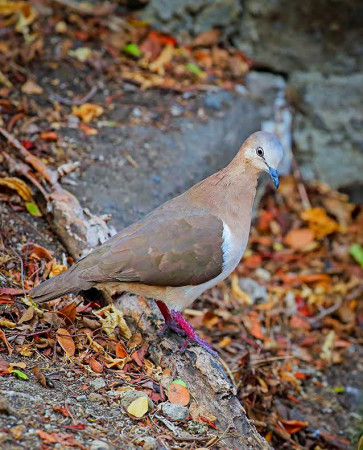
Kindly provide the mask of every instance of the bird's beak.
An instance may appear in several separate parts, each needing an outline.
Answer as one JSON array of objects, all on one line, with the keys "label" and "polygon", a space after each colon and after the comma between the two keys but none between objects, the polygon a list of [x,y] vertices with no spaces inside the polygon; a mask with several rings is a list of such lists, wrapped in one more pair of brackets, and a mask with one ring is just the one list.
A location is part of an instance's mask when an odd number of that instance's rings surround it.
[{"label": "bird's beak", "polygon": [[279,186],[279,175],[278,171],[274,169],[268,165],[268,168],[270,176],[276,188],[277,190]]}]

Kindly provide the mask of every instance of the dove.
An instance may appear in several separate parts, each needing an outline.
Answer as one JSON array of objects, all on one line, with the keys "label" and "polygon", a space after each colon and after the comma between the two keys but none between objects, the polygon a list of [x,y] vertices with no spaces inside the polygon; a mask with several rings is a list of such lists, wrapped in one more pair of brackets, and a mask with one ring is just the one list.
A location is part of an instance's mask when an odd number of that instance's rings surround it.
[{"label": "dove", "polygon": [[122,230],[74,264],[71,268],[57,276],[45,281],[32,289],[29,294],[36,302],[46,302],[67,294],[86,291],[94,287],[111,286],[120,292],[128,292],[155,300],[165,320],[161,333],[170,329],[187,337],[181,348],[183,352],[189,343],[195,342],[214,355],[216,354],[207,341],[198,337],[195,331],[182,316],[181,311],[187,307],[206,290],[214,286],[229,276],[240,262],[248,242],[254,200],[259,177],[262,172],[267,172],[277,189],[279,185],[278,166],[284,155],[283,147],[274,134],[259,130],[247,138],[232,161],[224,168],[198,183],[182,194],[166,202],[148,214],[144,218]]}]

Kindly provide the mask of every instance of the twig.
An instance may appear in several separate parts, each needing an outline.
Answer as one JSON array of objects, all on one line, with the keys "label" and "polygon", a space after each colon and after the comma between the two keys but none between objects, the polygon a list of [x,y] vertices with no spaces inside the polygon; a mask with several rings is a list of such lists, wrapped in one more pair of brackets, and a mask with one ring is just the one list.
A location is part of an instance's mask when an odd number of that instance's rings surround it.
[{"label": "twig", "polygon": [[74,0],[52,0],[55,2],[63,6],[65,6],[78,12],[79,13],[92,16],[107,16],[115,10],[116,6],[117,5],[104,2],[107,4],[102,4],[94,6],[91,4],[84,2],[78,2]]},{"label": "twig", "polygon": [[311,318],[307,317],[303,318],[308,321],[312,326],[316,325],[317,323],[327,316],[331,314],[341,307],[343,302],[344,301],[340,300],[337,303],[326,309],[324,309],[317,315]]},{"label": "twig", "polygon": [[78,99],[71,100],[67,98],[63,98],[63,97],[56,93],[51,93],[49,96],[51,99],[59,103],[64,104],[69,106],[76,105],[80,105],[87,102],[88,101],[95,95],[98,89],[98,85],[94,85],[87,94],[85,94],[82,98]]}]

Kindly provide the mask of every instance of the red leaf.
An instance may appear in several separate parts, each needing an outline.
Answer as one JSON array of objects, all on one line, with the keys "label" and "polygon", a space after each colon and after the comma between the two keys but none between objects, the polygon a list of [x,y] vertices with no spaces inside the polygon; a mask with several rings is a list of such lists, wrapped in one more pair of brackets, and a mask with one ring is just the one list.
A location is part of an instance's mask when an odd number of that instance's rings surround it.
[{"label": "red leaf", "polygon": [[122,358],[126,357],[128,353],[127,352],[123,345],[119,342],[117,342],[116,345],[116,357],[118,358]]},{"label": "red leaf", "polygon": [[[24,295],[24,291],[23,289],[15,288],[0,288],[0,295],[3,294],[12,295],[16,296],[17,295]],[[29,291],[27,290],[25,290],[25,293]]]},{"label": "red leaf", "polygon": [[61,406],[53,406],[53,409],[54,411],[59,413],[65,416],[66,417],[70,417],[70,415],[66,408]]}]

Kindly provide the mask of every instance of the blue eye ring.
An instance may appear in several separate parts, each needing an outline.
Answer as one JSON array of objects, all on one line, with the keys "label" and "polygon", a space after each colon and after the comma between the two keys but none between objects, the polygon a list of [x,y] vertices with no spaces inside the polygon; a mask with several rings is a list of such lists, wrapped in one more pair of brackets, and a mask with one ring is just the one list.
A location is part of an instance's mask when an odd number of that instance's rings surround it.
[{"label": "blue eye ring", "polygon": [[261,157],[263,158],[264,156],[264,151],[262,147],[257,147],[256,150],[256,154]]}]

